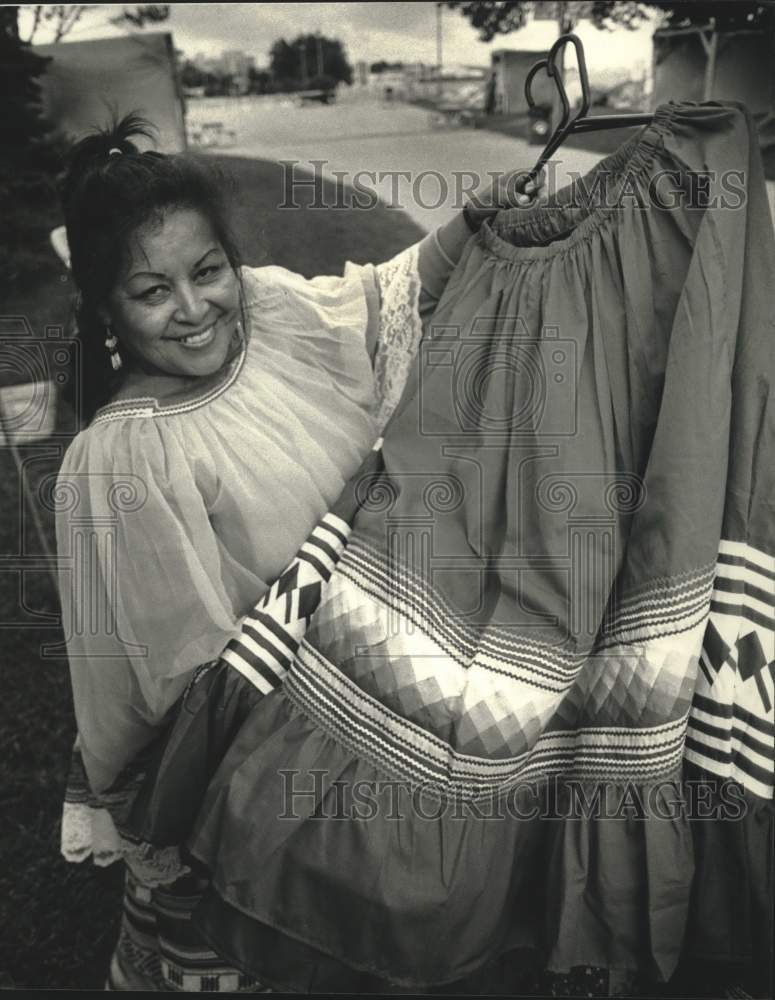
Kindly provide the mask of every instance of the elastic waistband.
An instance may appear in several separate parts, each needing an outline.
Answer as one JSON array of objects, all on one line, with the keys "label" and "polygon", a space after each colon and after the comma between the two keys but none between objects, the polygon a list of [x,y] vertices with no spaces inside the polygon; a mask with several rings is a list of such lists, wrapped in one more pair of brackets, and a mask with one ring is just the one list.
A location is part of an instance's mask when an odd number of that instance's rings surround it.
[{"label": "elastic waistband", "polygon": [[[483,223],[477,236],[480,245],[489,253],[503,259],[521,261],[548,258],[567,251],[591,234],[616,207],[616,190],[620,190],[625,178],[635,177],[651,166],[655,153],[662,147],[665,135],[669,133],[672,121],[680,105],[672,101],[657,108],[652,121],[613,152],[604,158],[581,177],[577,178],[554,195],[551,203],[530,209],[504,209],[490,222]],[[602,204],[590,203],[590,192],[597,196],[602,190],[608,195]],[[594,179],[605,174],[609,181],[599,189]],[[544,246],[541,241],[553,237],[559,237]],[[615,190],[611,198],[611,179]]]}]

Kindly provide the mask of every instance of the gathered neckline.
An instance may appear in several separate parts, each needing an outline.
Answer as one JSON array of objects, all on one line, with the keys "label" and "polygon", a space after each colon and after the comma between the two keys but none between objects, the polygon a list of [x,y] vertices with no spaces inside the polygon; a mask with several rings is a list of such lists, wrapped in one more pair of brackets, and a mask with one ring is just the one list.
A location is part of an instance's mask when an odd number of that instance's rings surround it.
[{"label": "gathered neckline", "polygon": [[[500,211],[491,221],[484,221],[475,237],[485,252],[494,257],[515,261],[545,260],[566,253],[582,243],[613,215],[618,206],[614,197],[613,204],[584,205],[583,193],[589,181],[604,171],[619,182],[648,168],[661,145],[665,132],[669,132],[674,117],[681,103],[671,101],[658,107],[651,122],[585,173],[561,189],[555,197],[561,199],[555,204],[537,206],[531,209],[514,208]],[[543,245],[518,245],[508,240],[508,234],[561,222],[560,232],[569,233]]]},{"label": "gathered neckline", "polygon": [[128,397],[105,405],[97,410],[91,422],[93,424],[127,416],[144,416],[169,415],[188,412],[204,405],[219,397],[237,380],[243,367],[247,353],[249,334],[242,341],[239,354],[226,364],[226,375],[220,379],[216,385],[204,393],[197,386],[195,392],[190,389],[180,393],[175,402],[163,403],[153,396]]}]

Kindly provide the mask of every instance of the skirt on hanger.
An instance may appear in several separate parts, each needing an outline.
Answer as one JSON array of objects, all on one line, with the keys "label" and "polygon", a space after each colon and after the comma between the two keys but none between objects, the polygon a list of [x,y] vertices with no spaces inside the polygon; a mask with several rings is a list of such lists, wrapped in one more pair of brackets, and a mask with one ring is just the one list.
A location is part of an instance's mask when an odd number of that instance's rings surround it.
[{"label": "skirt on hanger", "polygon": [[750,963],[768,949],[773,773],[775,497],[775,328],[768,300],[775,250],[754,126],[740,105],[672,103],[658,108],[653,123],[541,208],[503,212],[471,239],[433,317],[400,404],[384,433],[380,462],[351,482],[350,533],[326,576],[276,687],[267,695],[245,670],[223,660],[192,685],[158,754],[125,832],[160,847],[179,844],[209,882],[192,919],[217,953],[270,987],[294,990],[435,990],[476,977],[509,957],[530,953],[553,975],[584,966],[665,982],[686,953]]}]

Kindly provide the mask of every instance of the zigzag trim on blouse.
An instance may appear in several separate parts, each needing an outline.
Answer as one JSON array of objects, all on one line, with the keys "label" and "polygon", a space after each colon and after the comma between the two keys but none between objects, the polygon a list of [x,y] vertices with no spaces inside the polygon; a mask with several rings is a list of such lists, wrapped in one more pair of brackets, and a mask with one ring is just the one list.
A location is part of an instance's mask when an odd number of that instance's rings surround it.
[{"label": "zigzag trim on blouse", "polygon": [[99,409],[92,420],[92,424],[127,418],[132,418],[177,415],[192,411],[212,401],[226,391],[238,378],[244,366],[247,355],[248,341],[243,342],[237,364],[228,378],[205,394],[183,403],[167,405],[161,404],[153,397],[139,397],[111,403]]}]

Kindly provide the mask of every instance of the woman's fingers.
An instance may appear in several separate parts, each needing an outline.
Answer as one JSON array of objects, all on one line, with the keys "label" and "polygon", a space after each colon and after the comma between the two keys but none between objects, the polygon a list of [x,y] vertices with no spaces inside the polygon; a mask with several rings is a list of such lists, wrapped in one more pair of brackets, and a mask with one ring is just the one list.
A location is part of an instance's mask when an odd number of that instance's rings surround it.
[{"label": "woman's fingers", "polygon": [[513,201],[520,207],[525,207],[544,199],[546,181],[544,169],[542,167],[537,176],[531,177],[529,171],[520,171],[511,176],[509,187],[511,188]]},{"label": "woman's fingers", "polygon": [[530,171],[523,169],[507,175],[501,175],[484,195],[477,195],[472,198],[470,204],[474,209],[509,208],[518,207],[522,208],[531,206],[545,200],[546,196],[546,178],[543,166],[535,177],[530,176]]}]

